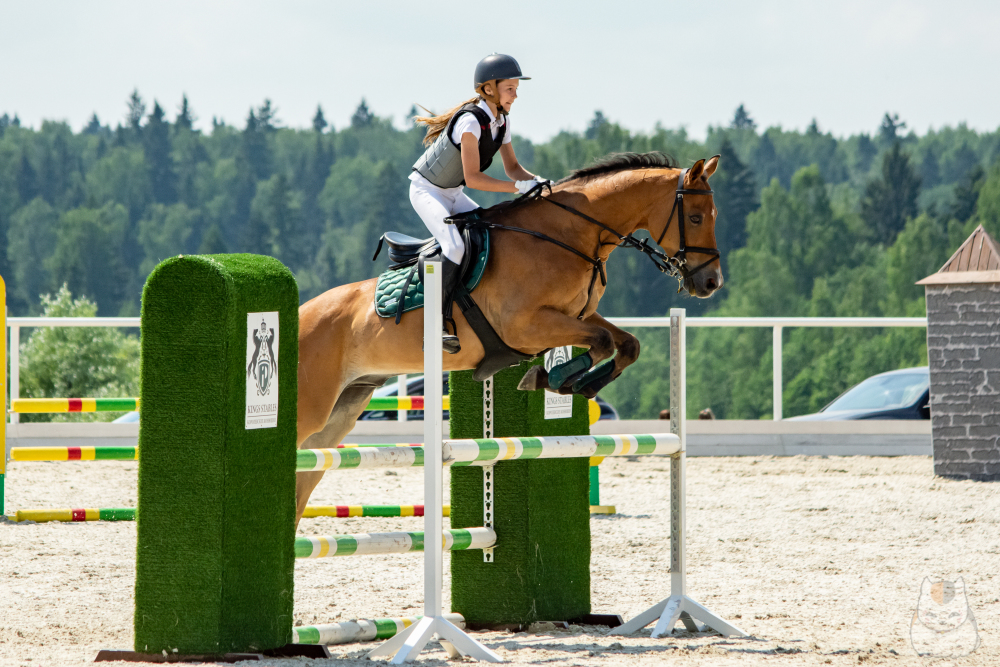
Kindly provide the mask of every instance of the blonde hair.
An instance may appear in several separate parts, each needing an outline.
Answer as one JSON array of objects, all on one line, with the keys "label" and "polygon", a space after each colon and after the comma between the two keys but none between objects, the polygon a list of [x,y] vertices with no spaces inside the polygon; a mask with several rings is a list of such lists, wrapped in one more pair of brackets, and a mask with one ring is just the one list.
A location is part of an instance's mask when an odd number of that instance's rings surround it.
[{"label": "blonde hair", "polygon": [[[499,105],[498,82],[494,80],[482,83],[476,87],[477,96],[462,102],[444,113],[437,115],[421,106],[430,115],[413,117],[414,122],[428,126],[423,142],[425,146],[432,144],[445,129],[455,114],[465,106],[485,99],[495,104],[499,113],[506,115],[506,111]],[[492,84],[494,92],[490,94],[485,91],[486,84]]]}]

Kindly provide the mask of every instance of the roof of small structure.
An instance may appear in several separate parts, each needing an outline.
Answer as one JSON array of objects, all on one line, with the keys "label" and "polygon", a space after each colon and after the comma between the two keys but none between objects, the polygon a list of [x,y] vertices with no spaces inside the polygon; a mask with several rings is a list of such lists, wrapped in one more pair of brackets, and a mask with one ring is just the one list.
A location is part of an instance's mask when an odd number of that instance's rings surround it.
[{"label": "roof of small structure", "polygon": [[938,272],[916,283],[920,285],[963,284],[978,283],[1000,283],[1000,246],[980,224]]}]

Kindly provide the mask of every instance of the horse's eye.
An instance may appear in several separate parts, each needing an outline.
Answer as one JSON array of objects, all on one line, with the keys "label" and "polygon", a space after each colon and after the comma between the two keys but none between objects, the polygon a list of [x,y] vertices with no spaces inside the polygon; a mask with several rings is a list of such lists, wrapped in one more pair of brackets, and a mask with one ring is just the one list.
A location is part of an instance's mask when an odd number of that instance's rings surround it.
[{"label": "horse's eye", "polygon": [[695,214],[690,216],[690,220],[693,224],[697,225],[701,223],[702,221],[702,216],[699,214]]}]

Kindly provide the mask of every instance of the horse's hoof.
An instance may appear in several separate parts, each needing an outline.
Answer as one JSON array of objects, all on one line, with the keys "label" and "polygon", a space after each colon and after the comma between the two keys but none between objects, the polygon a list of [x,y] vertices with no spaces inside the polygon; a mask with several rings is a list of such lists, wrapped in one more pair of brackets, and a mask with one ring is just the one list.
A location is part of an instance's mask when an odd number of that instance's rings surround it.
[{"label": "horse's hoof", "polygon": [[548,388],[548,374],[543,366],[532,366],[522,378],[517,389],[524,391],[533,391],[544,388]]}]

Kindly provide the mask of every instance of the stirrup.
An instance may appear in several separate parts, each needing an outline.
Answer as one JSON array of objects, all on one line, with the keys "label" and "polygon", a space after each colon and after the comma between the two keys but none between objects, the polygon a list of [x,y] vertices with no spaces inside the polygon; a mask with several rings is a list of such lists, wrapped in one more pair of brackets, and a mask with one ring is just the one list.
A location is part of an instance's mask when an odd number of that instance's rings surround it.
[{"label": "stirrup", "polygon": [[449,354],[455,354],[461,351],[461,345],[458,337],[454,335],[444,332],[442,336],[442,349]]}]

